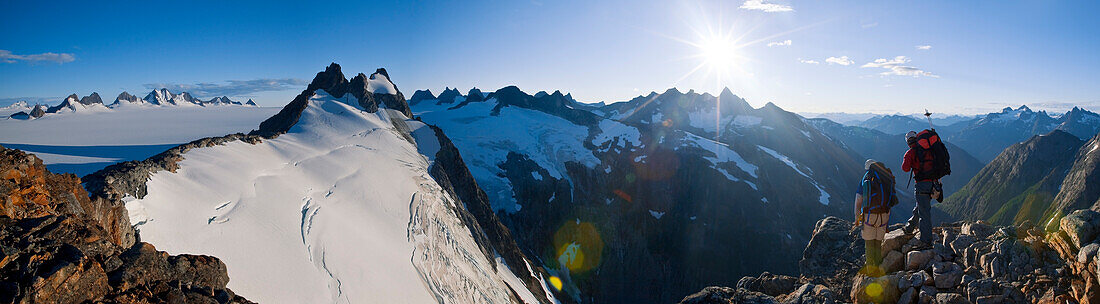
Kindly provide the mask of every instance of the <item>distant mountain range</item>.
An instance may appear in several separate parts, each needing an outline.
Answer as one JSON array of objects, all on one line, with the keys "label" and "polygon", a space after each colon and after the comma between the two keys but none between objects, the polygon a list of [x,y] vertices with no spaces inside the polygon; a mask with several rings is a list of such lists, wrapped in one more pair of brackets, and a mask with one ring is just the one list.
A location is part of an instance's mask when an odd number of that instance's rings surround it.
[{"label": "distant mountain range", "polygon": [[176,106],[181,107],[194,106],[201,107],[231,105],[257,106],[251,98],[245,102],[234,101],[225,96],[217,97],[204,101],[192,96],[187,92],[175,94],[164,88],[153,90],[144,97],[140,99],[126,92],[121,92],[111,104],[105,104],[99,94],[95,92],[87,96],[81,97],[75,94],[71,94],[56,105],[52,106],[37,104],[32,107],[24,100],[0,109],[0,113],[6,114],[9,118],[25,120],[39,118],[48,114],[61,113],[102,112],[122,107],[147,106]]},{"label": "distant mountain range", "polygon": [[[1034,135],[1046,134],[1054,130],[1063,130],[1083,140],[1089,139],[1100,130],[1100,116],[1096,113],[1076,107],[1061,115],[1052,115],[1044,111],[1033,111],[1025,105],[1015,109],[1006,107],[1002,111],[976,116],[962,116],[954,115],[942,118],[932,118],[932,124],[947,142],[958,145],[983,162],[989,162],[1008,146],[1026,140]],[[909,131],[917,131],[929,128],[929,122],[919,115],[880,115],[861,120],[848,120],[846,124],[842,122],[844,118],[860,117],[861,114],[830,113],[808,115],[808,117],[824,116],[847,125],[858,126],[883,132],[887,134],[903,134]]]}]

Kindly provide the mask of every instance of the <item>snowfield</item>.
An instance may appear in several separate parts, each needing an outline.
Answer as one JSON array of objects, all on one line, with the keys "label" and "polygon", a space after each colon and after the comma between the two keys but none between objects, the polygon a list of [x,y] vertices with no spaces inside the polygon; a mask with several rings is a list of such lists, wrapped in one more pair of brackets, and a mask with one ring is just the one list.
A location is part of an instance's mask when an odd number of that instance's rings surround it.
[{"label": "snowfield", "polygon": [[[219,257],[228,266],[229,287],[243,297],[262,303],[510,303],[513,291],[528,303],[536,299],[507,268],[531,266],[491,264],[454,211],[456,199],[442,189],[427,172],[440,145],[431,129],[387,108],[371,114],[355,107],[359,103],[319,94],[313,96],[297,124],[288,133],[255,145],[239,142],[188,151],[177,172],[160,171],[147,182],[148,195],[141,199],[128,198],[127,209],[143,240],[171,254],[205,254]],[[408,125],[409,137],[393,125]]]}]

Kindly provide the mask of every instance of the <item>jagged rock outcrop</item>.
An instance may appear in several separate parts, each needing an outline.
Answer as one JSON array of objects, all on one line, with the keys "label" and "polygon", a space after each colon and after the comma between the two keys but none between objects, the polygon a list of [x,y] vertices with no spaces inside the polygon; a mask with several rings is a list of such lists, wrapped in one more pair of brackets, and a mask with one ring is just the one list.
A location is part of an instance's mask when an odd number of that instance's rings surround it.
[{"label": "jagged rock outcrop", "polygon": [[435,95],[431,91],[429,88],[424,90],[416,90],[408,101],[411,107],[424,100],[432,100],[436,99]]},{"label": "jagged rock outcrop", "polygon": [[1062,218],[1060,222],[1060,229],[1047,238],[1051,246],[1067,262],[1070,274],[1071,282],[1070,288],[1072,298],[1076,299],[1081,303],[1100,303],[1100,255],[1097,254],[1100,248],[1100,220],[1100,213],[1088,209],[1076,211]]},{"label": "jagged rock outcrop", "polygon": [[80,103],[86,105],[99,104],[103,104],[103,102],[101,98],[97,92],[93,92],[91,95],[83,97],[79,100]]},{"label": "jagged rock outcrop", "polygon": [[35,105],[34,109],[30,112],[30,116],[35,118],[39,118],[45,115],[46,113],[43,105]]},{"label": "jagged rock outcrop", "polygon": [[[273,117],[261,122],[259,129],[252,131],[250,135],[269,137],[284,133],[297,122],[301,115],[301,111],[305,109],[311,96],[318,90],[323,90],[330,95],[339,98],[349,93],[358,99],[359,105],[369,112],[376,112],[379,104],[384,104],[387,108],[399,111],[408,117],[412,117],[411,111],[403,95],[389,79],[388,73],[382,67],[369,77],[361,73],[348,82],[337,63],[332,63],[323,71],[318,73],[305,90]],[[382,82],[378,85],[389,85],[394,89],[395,94],[385,93],[374,87],[374,81]],[[386,78],[375,80],[378,75]]]},{"label": "jagged rock outcrop", "polygon": [[729,303],[750,298],[757,303],[803,303],[792,299],[806,295],[806,290],[823,290],[813,293],[821,297],[812,303],[844,302],[869,303],[1095,303],[1100,300],[1100,290],[1097,284],[1098,250],[1100,246],[1100,213],[1083,209],[1062,218],[1060,229],[1050,236],[1036,227],[993,226],[980,222],[958,222],[934,228],[934,243],[931,249],[914,249],[916,243],[912,236],[897,230],[901,225],[895,225],[883,244],[887,256],[904,257],[903,261],[883,262],[883,277],[872,278],[861,273],[864,244],[851,222],[831,217],[820,220],[815,227],[813,237],[800,262],[801,274],[798,278],[763,274],[758,277],[745,277],[735,288],[709,287],[694,295],[686,297],[681,303]]},{"label": "jagged rock outcrop", "polygon": [[462,97],[461,93],[455,88],[447,88],[436,98],[438,99],[437,103],[442,104],[447,104],[454,103],[458,97]]},{"label": "jagged rock outcrop", "polygon": [[246,103],[245,101],[245,105],[252,106],[257,106],[257,105],[250,97]]},{"label": "jagged rock outcrop", "polygon": [[136,96],[132,95],[125,91],[118,95],[112,105],[116,105],[126,103],[141,103],[144,101]]},{"label": "jagged rock outcrop", "polygon": [[[3,212],[0,216],[0,278],[0,303],[78,303],[83,302],[114,303],[185,302],[224,303],[249,303],[224,287],[228,282],[225,265],[214,257],[191,255],[170,256],[146,243],[134,243],[125,210],[119,203],[90,198],[72,173],[61,175],[48,172],[40,159],[20,151],[0,147],[0,192],[3,196]],[[130,229],[131,239],[120,239],[118,229]],[[109,210],[122,218],[104,218],[100,210]],[[125,223],[122,227],[106,221],[120,219]]]}]

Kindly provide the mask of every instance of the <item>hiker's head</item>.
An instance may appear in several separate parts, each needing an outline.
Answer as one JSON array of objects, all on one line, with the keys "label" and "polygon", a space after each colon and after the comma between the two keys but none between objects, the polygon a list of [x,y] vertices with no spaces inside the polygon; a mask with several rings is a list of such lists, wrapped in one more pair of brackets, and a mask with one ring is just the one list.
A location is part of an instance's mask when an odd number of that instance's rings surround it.
[{"label": "hiker's head", "polygon": [[916,142],[917,137],[917,133],[914,131],[909,131],[909,132],[905,134],[906,143],[911,145]]},{"label": "hiker's head", "polygon": [[870,169],[873,164],[877,162],[873,159],[867,159],[865,163],[865,170],[870,170]]}]

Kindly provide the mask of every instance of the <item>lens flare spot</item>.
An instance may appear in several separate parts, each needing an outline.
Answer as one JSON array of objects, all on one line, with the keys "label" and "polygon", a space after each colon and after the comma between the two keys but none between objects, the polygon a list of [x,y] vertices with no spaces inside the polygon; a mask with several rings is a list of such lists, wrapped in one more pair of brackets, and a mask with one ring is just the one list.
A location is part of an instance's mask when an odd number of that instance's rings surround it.
[{"label": "lens flare spot", "polygon": [[578,222],[568,221],[554,234],[554,246],[559,267],[563,269],[568,269],[570,273],[582,273],[590,270],[599,265],[603,247],[604,245],[596,228],[593,224],[586,222]]},{"label": "lens flare spot", "polygon": [[549,280],[551,285],[558,291],[561,291],[562,289],[563,284],[561,279],[555,276],[550,276]]},{"label": "lens flare spot", "polygon": [[882,295],[884,289],[883,288],[879,283],[875,282],[868,285],[865,289],[865,293],[872,298],[877,298],[881,295]]},{"label": "lens flare spot", "polygon": [[619,189],[612,190],[614,191],[612,192],[617,196],[628,202],[632,202],[632,198],[630,195],[623,191]]}]

